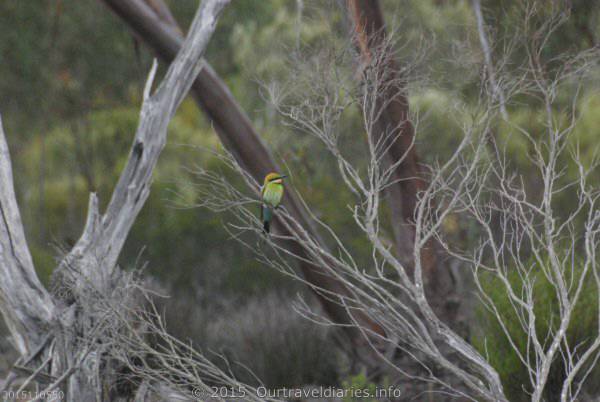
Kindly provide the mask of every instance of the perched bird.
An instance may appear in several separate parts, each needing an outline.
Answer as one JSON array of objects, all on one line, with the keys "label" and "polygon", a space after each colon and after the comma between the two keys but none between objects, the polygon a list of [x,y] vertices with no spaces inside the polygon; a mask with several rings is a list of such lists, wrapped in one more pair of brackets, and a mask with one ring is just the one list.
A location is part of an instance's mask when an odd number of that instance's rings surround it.
[{"label": "perched bird", "polygon": [[265,233],[270,233],[270,226],[273,216],[273,210],[279,206],[284,192],[283,179],[287,176],[276,173],[270,173],[266,175],[261,191],[261,195],[263,204],[261,210],[261,219],[263,223],[263,228]]}]

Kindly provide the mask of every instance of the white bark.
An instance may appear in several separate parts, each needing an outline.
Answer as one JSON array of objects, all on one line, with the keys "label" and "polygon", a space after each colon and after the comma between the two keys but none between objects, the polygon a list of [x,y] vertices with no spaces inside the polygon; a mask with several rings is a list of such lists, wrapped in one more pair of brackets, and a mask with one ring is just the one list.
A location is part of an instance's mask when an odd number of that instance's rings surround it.
[{"label": "white bark", "polygon": [[35,272],[31,255],[28,248],[15,195],[9,151],[0,118],[0,273],[0,308],[10,331],[13,342],[20,354],[25,357],[39,342],[49,327],[54,313],[54,304],[49,294],[40,282]]},{"label": "white bark", "polygon": [[496,72],[492,60],[491,48],[490,47],[485,28],[485,22],[482,14],[480,0],[472,0],[473,7],[477,23],[477,28],[482,51],[484,56],[485,67],[488,75],[488,80],[494,94],[498,99],[501,115],[504,120],[508,120],[508,113],[505,106],[506,102],[503,90],[499,85],[496,76]]}]

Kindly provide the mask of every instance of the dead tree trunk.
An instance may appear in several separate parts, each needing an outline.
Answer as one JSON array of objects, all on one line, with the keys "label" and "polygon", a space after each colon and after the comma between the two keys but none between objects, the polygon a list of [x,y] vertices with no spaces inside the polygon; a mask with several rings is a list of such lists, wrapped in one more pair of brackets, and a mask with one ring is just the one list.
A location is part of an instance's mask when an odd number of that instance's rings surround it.
[{"label": "dead tree trunk", "polygon": [[[347,6],[354,28],[354,39],[360,54],[361,70],[370,68],[383,72],[385,81],[381,87],[375,109],[381,111],[375,122],[374,141],[386,143],[385,167],[389,167],[401,161],[395,168],[391,180],[393,184],[388,187],[386,196],[392,219],[392,227],[395,238],[397,255],[411,275],[414,268],[414,263],[412,254],[414,238],[414,219],[419,193],[427,187],[414,143],[415,131],[409,116],[409,106],[404,77],[393,55],[393,50],[386,36],[385,23],[380,5],[377,0],[347,0]],[[421,259],[424,279],[433,304],[438,312],[448,318],[452,319],[455,303],[449,303],[448,297],[452,289],[452,279],[448,270],[439,266],[435,242],[431,240],[429,246],[423,250]]]},{"label": "dead tree trunk", "polygon": [[[248,117],[237,103],[226,86],[207,62],[192,86],[192,94],[197,103],[212,123],[219,138],[224,146],[235,158],[238,164],[260,183],[268,172],[281,171],[259,134],[254,129]],[[168,63],[172,59],[181,45],[182,37],[180,28],[173,24],[175,20],[162,0],[101,0],[131,28],[136,35],[146,42],[159,57]],[[290,252],[299,257],[299,265],[306,280],[328,315],[335,323],[340,324],[354,344],[362,344],[363,337],[353,324],[356,320],[363,326],[378,334],[383,334],[381,327],[362,312],[349,313],[342,300],[349,291],[346,286],[320,266],[310,262],[311,258],[307,251],[297,242],[289,241],[285,246]],[[292,191],[287,191],[283,204],[287,210],[310,236],[326,248],[297,195]],[[282,225],[278,225],[278,230],[287,237],[286,228]]]},{"label": "dead tree trunk", "polygon": [[54,279],[60,292],[53,297],[41,284],[36,274],[26,241],[15,196],[8,147],[0,126],[0,306],[15,345],[21,357],[15,366],[30,373],[28,380],[41,384],[47,395],[38,393],[26,396],[39,399],[75,401],[109,401],[133,399],[133,390],[123,392],[117,385],[118,369],[105,353],[111,345],[107,335],[114,324],[98,307],[98,300],[111,299],[117,303],[131,303],[130,295],[121,286],[128,277],[117,266],[118,258],[129,231],[148,196],[154,167],[166,142],[167,128],[169,122],[203,66],[202,56],[215,27],[220,13],[229,0],[205,0],[201,4],[187,37],[160,85],[152,92],[152,86],[156,65],[154,64],[145,88],[139,123],[128,160],[104,214],[99,213],[96,194],[91,194],[87,219],[81,238],[60,264]]}]

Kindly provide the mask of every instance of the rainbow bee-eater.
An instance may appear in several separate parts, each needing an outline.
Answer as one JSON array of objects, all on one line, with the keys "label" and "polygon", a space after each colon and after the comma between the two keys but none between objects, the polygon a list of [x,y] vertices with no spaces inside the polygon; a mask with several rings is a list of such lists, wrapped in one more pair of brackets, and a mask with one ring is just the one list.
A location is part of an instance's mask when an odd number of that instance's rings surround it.
[{"label": "rainbow bee-eater", "polygon": [[261,191],[262,202],[263,204],[261,210],[261,219],[263,223],[263,228],[265,233],[270,233],[270,226],[273,216],[273,211],[279,206],[284,192],[283,179],[287,176],[276,173],[270,173],[266,175]]}]

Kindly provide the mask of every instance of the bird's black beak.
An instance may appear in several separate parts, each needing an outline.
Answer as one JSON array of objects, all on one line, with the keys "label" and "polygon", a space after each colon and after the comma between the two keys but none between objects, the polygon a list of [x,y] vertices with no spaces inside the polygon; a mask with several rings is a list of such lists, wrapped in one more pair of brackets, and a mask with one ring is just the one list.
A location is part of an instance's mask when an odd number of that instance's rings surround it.
[{"label": "bird's black beak", "polygon": [[286,175],[280,175],[279,178],[281,179],[289,177]]}]

